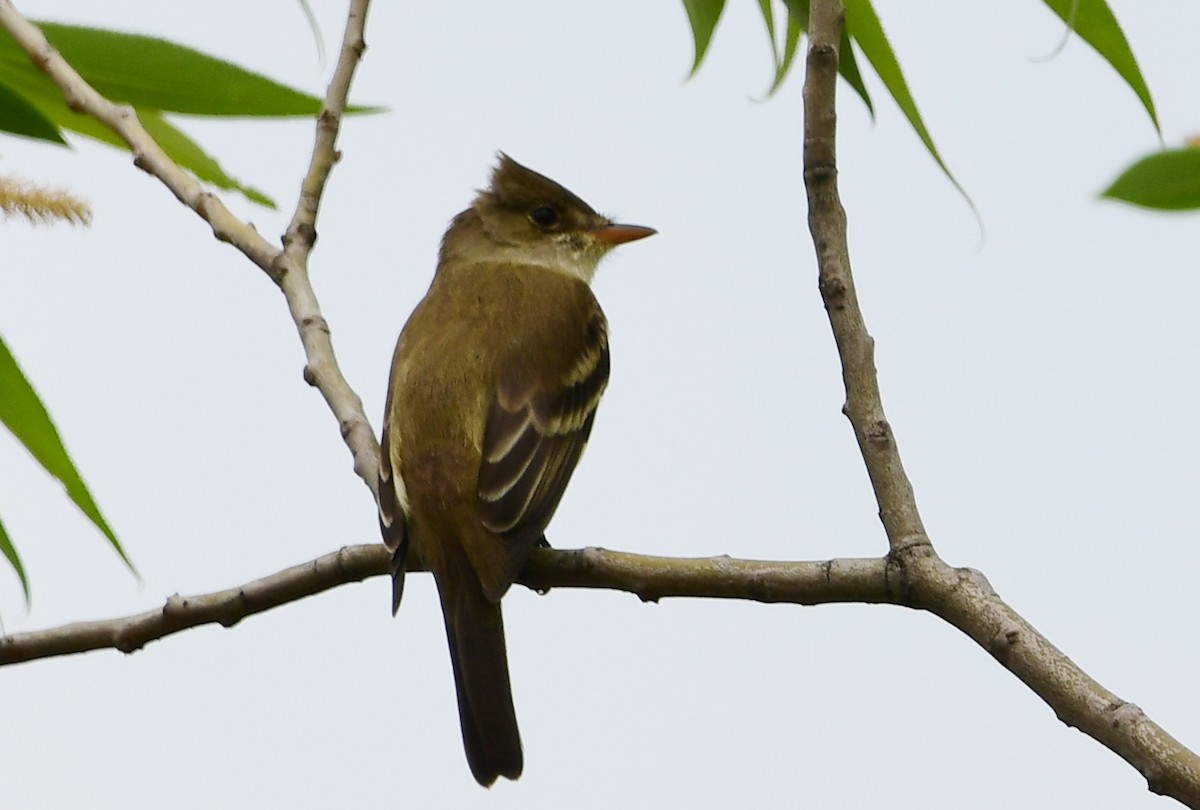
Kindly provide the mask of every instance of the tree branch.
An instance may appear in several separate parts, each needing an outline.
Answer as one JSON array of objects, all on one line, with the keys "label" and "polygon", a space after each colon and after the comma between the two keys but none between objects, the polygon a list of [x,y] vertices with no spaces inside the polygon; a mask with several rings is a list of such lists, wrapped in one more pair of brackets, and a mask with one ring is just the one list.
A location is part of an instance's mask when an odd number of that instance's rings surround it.
[{"label": "tree branch", "polygon": [[837,188],[835,95],[841,31],[845,13],[841,0],[816,0],[810,5],[809,46],[804,93],[804,176],[808,194],[809,224],[818,260],[819,288],[828,314],[842,366],[846,396],[845,413],[851,423],[875,494],[905,604],[932,612],[967,634],[1042,698],[1064,723],[1083,731],[1125,759],[1145,777],[1151,791],[1177,799],[1192,808],[1200,808],[1200,759],[1151,720],[1137,707],[1122,700],[1092,679],[1001,599],[978,571],[951,568],[937,555],[921,521],[911,484],[903,468],[893,432],[885,417],[874,362],[874,341],[868,333],[856,295],[846,237],[846,217]]},{"label": "tree branch", "polygon": [[312,159],[304,181],[297,210],[286,233],[284,251],[270,244],[249,224],[237,218],[216,195],[206,190],[194,177],[175,164],[143,128],[132,106],[114,103],[96,91],[53,48],[39,28],[22,16],[8,0],[0,0],[0,24],[28,54],[34,64],[59,86],[71,111],[92,116],[119,136],[131,149],[135,165],[160,180],[175,196],[209,224],[218,240],[231,244],[264,271],[283,291],[306,353],[305,380],[318,389],[337,418],[344,439],[353,456],[355,472],[376,495],[378,445],[360,400],[340,371],[333,349],[327,322],[323,319],[307,274],[307,257],[315,238],[315,219],[326,180],[337,157],[333,145],[346,104],[351,78],[365,47],[362,34],[369,0],[354,0],[351,5],[340,57],[319,117]]},{"label": "tree branch", "polygon": [[377,545],[348,547],[235,588],[192,597],[171,596],[161,608],[117,619],[74,623],[50,629],[16,634],[0,638],[0,665],[111,648],[130,653],[153,641],[189,628],[215,623],[230,628],[243,618],[348,583],[386,572],[388,556],[385,546]]},{"label": "tree branch", "polygon": [[[822,562],[778,562],[739,560],[726,557],[686,559],[655,557],[590,548],[577,550],[536,549],[518,581],[539,592],[560,587],[601,588],[631,592],[645,601],[681,596],[740,599],[771,603],[781,602],[808,605],[851,602],[898,603],[898,594],[890,578],[886,559],[847,559]],[[161,608],[110,620],[77,623],[0,638],[0,666],[109,648],[132,654],[152,641],[207,623],[232,627],[244,618],[346,584],[389,573],[390,553],[381,543],[348,547],[235,588],[192,597],[171,596]]]},{"label": "tree branch", "polygon": [[329,175],[340,156],[335,147],[355,70],[366,49],[364,34],[369,0],[353,0],[350,5],[338,63],[326,92],[323,108],[317,120],[313,151],[308,170],[303,180],[295,212],[283,238],[284,250],[277,265],[278,279],[306,352],[305,380],[320,392],[338,420],[341,433],[354,458],[354,471],[367,485],[377,502],[379,446],[360,399],[341,373],[332,345],[329,325],[322,315],[308,275],[308,257],[316,239],[316,218]]}]

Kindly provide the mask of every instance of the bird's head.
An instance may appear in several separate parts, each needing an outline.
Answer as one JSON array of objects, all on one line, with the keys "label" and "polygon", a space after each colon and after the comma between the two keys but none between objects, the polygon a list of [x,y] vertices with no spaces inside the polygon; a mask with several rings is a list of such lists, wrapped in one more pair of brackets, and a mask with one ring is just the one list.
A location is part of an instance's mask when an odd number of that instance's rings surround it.
[{"label": "bird's head", "polygon": [[[616,223],[595,211],[590,205],[556,182],[520,164],[501,152],[487,189],[480,191],[469,210],[460,219],[474,213],[483,233],[471,235],[488,242],[476,247],[490,258],[541,266],[574,275],[590,283],[600,260],[616,245],[650,236],[657,231],[647,227]],[[452,226],[447,241],[456,229]]]}]

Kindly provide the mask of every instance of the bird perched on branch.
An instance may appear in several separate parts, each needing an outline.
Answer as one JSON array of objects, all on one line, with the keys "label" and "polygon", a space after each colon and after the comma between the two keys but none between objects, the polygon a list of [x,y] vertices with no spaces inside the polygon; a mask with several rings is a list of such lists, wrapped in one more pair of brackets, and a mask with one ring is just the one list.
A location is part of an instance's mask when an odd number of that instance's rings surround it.
[{"label": "bird perched on branch", "polygon": [[391,368],[379,468],[380,522],[384,540],[393,553],[393,613],[400,605],[408,547],[413,543],[436,580],[445,619],[466,757],[476,781],[488,787],[500,776],[515,780],[522,773],[523,755],[511,693],[500,602],[535,546],[539,545],[587,441],[609,374],[608,323],[589,286],[599,262],[614,246],[655,234],[654,229],[612,222],[562,186],[501,154],[488,188],[452,221],[444,236],[434,280],[399,336]]}]

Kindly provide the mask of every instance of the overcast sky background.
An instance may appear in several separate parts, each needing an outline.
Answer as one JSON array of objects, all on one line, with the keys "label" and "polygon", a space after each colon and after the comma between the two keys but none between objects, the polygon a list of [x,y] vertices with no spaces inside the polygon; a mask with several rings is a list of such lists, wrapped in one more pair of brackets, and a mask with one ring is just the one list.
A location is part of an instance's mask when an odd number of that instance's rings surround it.
[{"label": "overcast sky background", "polygon": [[[484,791],[472,781],[462,752],[443,626],[431,579],[414,576],[395,621],[382,577],[281,608],[228,630],[208,627],[167,638],[130,657],[109,650],[0,669],[0,782],[7,808],[790,806],[832,808],[1165,807],[1135,771],[1097,743],[1057,722],[1051,710],[965,636],[930,615],[886,606],[816,607],[673,600],[652,606],[625,594],[558,589],[543,598],[517,587],[504,602],[510,661],[527,762],[523,779]],[[599,209],[661,233],[615,252],[595,283],[611,324],[613,375],[589,448],[548,534],[557,547],[599,546],[654,554],[807,560],[883,554],[887,547],[842,403],[839,365],[816,287],[801,175],[801,71],[769,101],[770,57],[756,3],[731,2],[700,75],[685,82],[693,47],[682,3],[375,3],[352,99],[391,111],[345,122],[311,269],[343,369],[378,430],[394,336],[429,283],[443,227],[486,181],[497,148],[563,183]],[[936,143],[981,212],[986,235],[872,76],[878,120],[841,84],[840,167],[854,266],[890,416],[933,543],[949,563],[980,568],[1005,599],[1097,679],[1195,748],[1200,742],[1200,590],[1197,217],[1140,212],[1095,197],[1126,164],[1158,143],[1133,92],[1082,42],[1056,52],[1064,27],[1041,3],[879,3],[877,7]],[[25,615],[15,577],[0,572],[0,612],[12,632],[157,608],[169,594],[217,591],[378,536],[374,508],[320,396],[302,382],[303,354],[282,297],[268,279],[120,152],[81,141],[74,152],[7,138],[0,141],[0,172],[72,188],[93,203],[90,229],[4,223],[0,279],[0,331],[49,406],[74,457],[145,580],[141,586],[14,440],[0,435],[0,512],[33,578],[34,608]],[[322,66],[296,3],[21,2],[26,15],[164,35],[323,94],[343,26],[344,4],[315,2],[330,58]],[[225,196],[269,238],[284,231],[311,148],[312,122],[182,121],[182,127],[218,156],[228,171],[280,200],[277,213]],[[1200,130],[1195,40],[1200,7],[1114,2],[1156,100],[1169,145]]]}]

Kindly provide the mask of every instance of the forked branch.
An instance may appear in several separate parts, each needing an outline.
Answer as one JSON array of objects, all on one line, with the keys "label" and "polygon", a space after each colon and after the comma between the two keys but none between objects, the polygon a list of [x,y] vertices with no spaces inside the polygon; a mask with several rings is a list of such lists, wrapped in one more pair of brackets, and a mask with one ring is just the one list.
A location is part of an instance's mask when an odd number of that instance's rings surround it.
[{"label": "forked branch", "polygon": [[831,324],[841,362],[846,393],[845,413],[852,425],[875,495],[906,603],[934,613],[967,634],[1042,698],[1062,721],[1097,739],[1140,771],[1153,792],[1173,797],[1192,808],[1200,808],[1200,759],[1134,706],[1115,696],[1079,668],[997,595],[980,572],[949,567],[937,554],[921,522],[913,490],[903,468],[892,428],[885,417],[874,364],[874,347],[857,300],[848,249],[845,211],[840,201],[837,182],[835,97],[844,9],[841,0],[814,0],[810,6],[809,45],[804,93],[804,174],[809,206],[809,223],[818,261],[819,287]]},{"label": "forked branch", "polygon": [[133,107],[112,102],[91,87],[48,41],[40,29],[22,16],[9,0],[0,0],[0,24],[27,53],[34,64],[59,86],[71,110],[91,116],[117,134],[131,150],[135,165],[160,180],[176,197],[208,223],[217,239],[232,244],[281,287],[307,355],[303,378],[319,390],[336,417],[344,439],[353,456],[355,472],[375,494],[378,445],[360,399],[346,381],[336,361],[329,330],[308,277],[307,259],[315,238],[315,221],[326,180],[337,157],[334,145],[355,69],[364,51],[364,28],[369,0],[352,0],[339,58],[318,119],[314,149],[297,208],[285,236],[285,250],[270,244],[248,223],[237,218],[217,197],[170,159],[140,123]]}]

